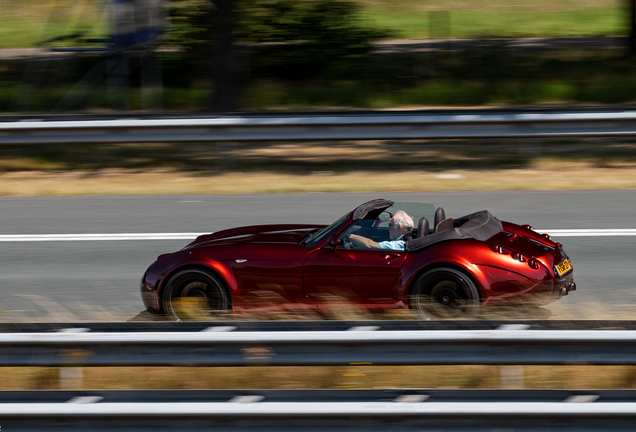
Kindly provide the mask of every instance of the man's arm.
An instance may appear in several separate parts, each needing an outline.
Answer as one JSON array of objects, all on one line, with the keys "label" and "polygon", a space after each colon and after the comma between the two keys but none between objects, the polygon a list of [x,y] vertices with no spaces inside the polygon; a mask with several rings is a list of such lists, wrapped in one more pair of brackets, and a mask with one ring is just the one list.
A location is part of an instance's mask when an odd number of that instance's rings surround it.
[{"label": "man's arm", "polygon": [[380,248],[383,249],[391,250],[404,251],[405,249],[405,242],[404,242],[401,237],[400,239],[391,241],[384,241],[379,243]]},{"label": "man's arm", "polygon": [[380,247],[379,243],[365,237],[359,235],[351,234],[347,239],[355,246],[361,248],[374,248],[379,249]]}]

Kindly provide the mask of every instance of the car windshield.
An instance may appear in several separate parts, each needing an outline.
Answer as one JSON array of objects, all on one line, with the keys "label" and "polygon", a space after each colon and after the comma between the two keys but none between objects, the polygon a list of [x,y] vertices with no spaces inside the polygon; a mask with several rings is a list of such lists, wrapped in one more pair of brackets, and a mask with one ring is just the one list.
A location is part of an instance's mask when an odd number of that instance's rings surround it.
[{"label": "car windshield", "polygon": [[302,246],[311,246],[322,239],[326,235],[337,226],[339,225],[351,215],[351,211],[334,222],[330,225],[324,228],[317,231],[311,233],[302,239],[299,244]]}]

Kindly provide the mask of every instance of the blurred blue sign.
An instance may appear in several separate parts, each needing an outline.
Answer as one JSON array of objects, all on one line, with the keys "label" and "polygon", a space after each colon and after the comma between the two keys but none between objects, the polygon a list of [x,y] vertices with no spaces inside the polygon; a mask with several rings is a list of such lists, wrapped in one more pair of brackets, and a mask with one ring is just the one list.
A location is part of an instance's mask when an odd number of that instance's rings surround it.
[{"label": "blurred blue sign", "polygon": [[165,0],[105,0],[111,9],[111,13],[112,17],[111,21],[112,25],[111,48],[121,50],[141,47],[154,44],[159,36],[163,33],[166,26]]}]

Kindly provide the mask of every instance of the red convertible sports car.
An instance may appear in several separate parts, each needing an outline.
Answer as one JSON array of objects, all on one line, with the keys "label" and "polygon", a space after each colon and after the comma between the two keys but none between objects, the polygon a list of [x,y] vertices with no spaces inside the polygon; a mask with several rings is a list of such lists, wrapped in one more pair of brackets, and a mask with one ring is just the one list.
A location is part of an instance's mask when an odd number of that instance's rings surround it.
[{"label": "red convertible sports car", "polygon": [[[328,226],[312,225],[265,225],[236,228],[201,236],[178,252],[161,255],[146,271],[141,282],[141,294],[146,307],[150,312],[166,314],[176,321],[190,317],[179,305],[185,300],[196,300],[211,314],[221,311],[244,312],[263,308],[263,296],[274,300],[273,308],[291,304],[320,312],[329,299],[340,298],[369,310],[414,309],[423,319],[477,317],[482,307],[499,304],[531,301],[535,304],[545,304],[556,300],[576,289],[572,265],[561,244],[553,242],[548,235],[535,232],[529,225],[519,225],[498,220],[485,210],[455,219],[447,218],[443,209],[430,204],[400,203],[378,199],[360,205]],[[349,241],[353,233],[377,243],[388,240],[391,220],[398,210],[404,210],[415,222],[413,230],[404,235],[402,250],[361,247]]]}]

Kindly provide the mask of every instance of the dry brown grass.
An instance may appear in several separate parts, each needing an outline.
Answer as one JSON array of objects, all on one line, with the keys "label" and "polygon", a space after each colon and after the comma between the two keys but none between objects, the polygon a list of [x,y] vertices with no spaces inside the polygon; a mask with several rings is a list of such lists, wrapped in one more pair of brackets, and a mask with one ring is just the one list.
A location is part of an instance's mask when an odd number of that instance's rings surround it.
[{"label": "dry brown grass", "polygon": [[[369,388],[475,388],[486,389],[503,387],[502,370],[499,366],[474,365],[468,366],[388,366],[352,365],[327,367],[268,367],[264,366],[215,368],[206,367],[87,367],[82,369],[83,375],[81,383],[71,387],[87,389],[298,389]],[[521,366],[524,380],[515,387],[546,389],[621,389],[636,388],[636,367],[630,366]],[[0,390],[34,389],[45,390],[64,388],[65,384],[60,379],[60,369],[45,367],[0,367]]]},{"label": "dry brown grass", "polygon": [[226,194],[308,192],[377,192],[463,190],[620,189],[636,187],[636,144],[630,137],[551,141],[469,140],[345,141],[339,142],[207,143],[17,146],[0,148],[0,196],[124,195],[151,194]]},{"label": "dry brown grass", "polygon": [[[249,171],[204,175],[173,170],[154,170],[143,172],[133,170],[107,169],[90,172],[45,172],[39,171],[0,173],[0,196],[31,196],[114,195],[210,194],[284,193],[329,192],[392,192],[396,191],[545,190],[622,189],[636,189],[636,170],[631,166],[601,168],[579,163],[538,163],[529,168],[473,170],[457,169],[435,172],[415,170],[370,172],[366,171],[340,173],[332,171],[319,171],[302,174]],[[449,173],[455,178],[445,178]]]}]

